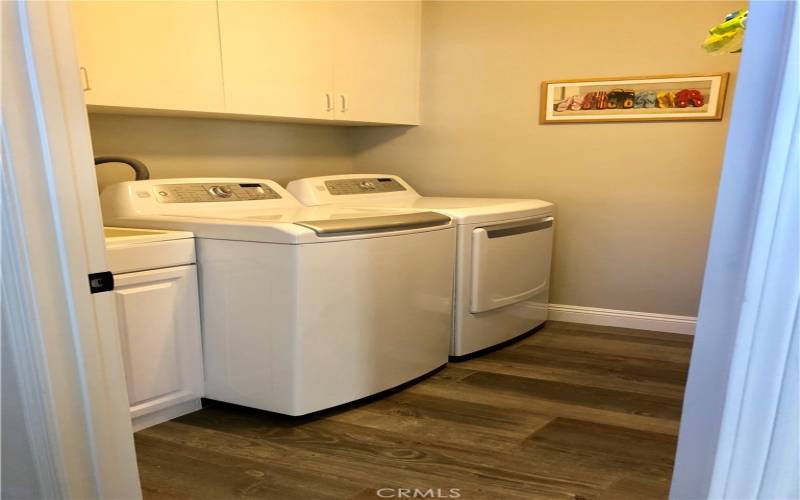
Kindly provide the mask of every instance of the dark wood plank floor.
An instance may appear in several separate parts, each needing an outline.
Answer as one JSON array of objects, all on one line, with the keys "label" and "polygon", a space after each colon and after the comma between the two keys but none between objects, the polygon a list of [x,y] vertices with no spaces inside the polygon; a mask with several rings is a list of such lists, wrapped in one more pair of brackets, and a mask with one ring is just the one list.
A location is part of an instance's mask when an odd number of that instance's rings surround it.
[{"label": "dark wood plank floor", "polygon": [[418,488],[445,496],[456,487],[462,499],[666,499],[672,470],[682,399],[692,340],[689,336],[550,322],[534,335],[490,354],[452,364],[417,384],[386,396],[309,417],[291,418],[215,402],[200,411],[136,433],[135,438],[145,499],[201,498],[327,499],[376,499],[380,488]]}]

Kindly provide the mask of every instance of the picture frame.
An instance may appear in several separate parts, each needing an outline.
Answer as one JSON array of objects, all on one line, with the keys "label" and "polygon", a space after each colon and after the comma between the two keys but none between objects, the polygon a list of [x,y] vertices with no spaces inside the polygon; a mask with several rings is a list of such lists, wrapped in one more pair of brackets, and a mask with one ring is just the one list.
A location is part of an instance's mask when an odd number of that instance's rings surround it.
[{"label": "picture frame", "polygon": [[666,75],[593,78],[543,81],[541,85],[539,124],[669,121],[721,120],[723,116],[729,73],[709,74],[672,74]]}]

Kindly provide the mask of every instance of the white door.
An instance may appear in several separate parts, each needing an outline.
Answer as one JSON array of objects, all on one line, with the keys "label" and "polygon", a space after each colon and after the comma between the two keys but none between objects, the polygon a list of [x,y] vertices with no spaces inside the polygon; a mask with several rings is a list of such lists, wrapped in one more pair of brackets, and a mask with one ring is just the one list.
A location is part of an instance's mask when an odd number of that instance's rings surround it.
[{"label": "white door", "polygon": [[225,1],[219,3],[219,17],[221,48],[224,70],[226,109],[229,113],[312,119],[333,119],[333,34],[334,22],[331,15],[335,2],[275,1]]},{"label": "white door", "polygon": [[115,296],[131,414],[133,418],[203,396],[202,355],[196,269],[194,265],[184,266],[115,275]]},{"label": "white door", "polygon": [[87,105],[170,110],[224,112],[224,98],[216,1],[133,1],[72,1],[72,10],[79,60],[84,72]]},{"label": "white door", "polygon": [[86,109],[80,83],[68,3],[58,2],[2,2],[2,57],[3,185],[3,321],[15,326],[3,332],[10,340],[2,349],[10,348],[20,382],[21,405],[26,418],[18,428],[29,436],[36,470],[26,471],[38,481],[42,498],[141,498],[112,293],[90,293],[89,275],[108,270],[95,174],[92,164],[92,152]]},{"label": "white door", "polygon": [[334,67],[334,80],[336,92],[336,118],[340,120],[384,123],[419,124],[420,47],[421,3],[414,1],[400,2],[376,1],[372,2],[336,2],[332,24],[337,30],[337,42]]}]

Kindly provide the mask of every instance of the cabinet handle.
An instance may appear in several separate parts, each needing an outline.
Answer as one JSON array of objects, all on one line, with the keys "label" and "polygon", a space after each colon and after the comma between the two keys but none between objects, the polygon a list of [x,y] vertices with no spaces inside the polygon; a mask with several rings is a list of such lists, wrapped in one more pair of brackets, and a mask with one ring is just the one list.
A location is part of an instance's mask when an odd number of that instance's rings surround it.
[{"label": "cabinet handle", "polygon": [[333,104],[332,95],[329,93],[325,93],[326,103],[326,111],[329,112],[333,111]]},{"label": "cabinet handle", "polygon": [[342,94],[340,95],[341,101],[341,112],[346,112],[347,110],[347,99],[346,95]]},{"label": "cabinet handle", "polygon": [[89,82],[88,71],[86,67],[80,66],[80,71],[81,71],[84,82],[84,86],[82,90],[85,91],[83,92],[92,90]]}]

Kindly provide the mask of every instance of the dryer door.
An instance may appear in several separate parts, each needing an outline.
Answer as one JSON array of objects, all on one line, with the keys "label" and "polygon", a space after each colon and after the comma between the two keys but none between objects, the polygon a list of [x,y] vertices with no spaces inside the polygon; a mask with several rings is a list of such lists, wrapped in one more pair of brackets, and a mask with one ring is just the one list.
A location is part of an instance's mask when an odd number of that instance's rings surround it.
[{"label": "dryer door", "polygon": [[472,273],[470,313],[481,313],[526,300],[548,288],[551,259],[554,217],[544,217],[482,227],[472,230]]}]

